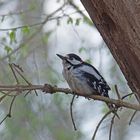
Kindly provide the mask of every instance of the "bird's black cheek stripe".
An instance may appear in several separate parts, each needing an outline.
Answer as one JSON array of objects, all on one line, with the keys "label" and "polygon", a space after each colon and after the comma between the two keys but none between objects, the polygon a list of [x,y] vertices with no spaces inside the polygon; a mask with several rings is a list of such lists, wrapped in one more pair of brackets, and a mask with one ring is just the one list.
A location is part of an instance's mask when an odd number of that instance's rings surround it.
[{"label": "bird's black cheek stripe", "polygon": [[72,66],[74,66],[72,63],[67,60],[65,61],[70,64]]},{"label": "bird's black cheek stripe", "polygon": [[73,67],[71,66],[66,69],[69,70]]}]

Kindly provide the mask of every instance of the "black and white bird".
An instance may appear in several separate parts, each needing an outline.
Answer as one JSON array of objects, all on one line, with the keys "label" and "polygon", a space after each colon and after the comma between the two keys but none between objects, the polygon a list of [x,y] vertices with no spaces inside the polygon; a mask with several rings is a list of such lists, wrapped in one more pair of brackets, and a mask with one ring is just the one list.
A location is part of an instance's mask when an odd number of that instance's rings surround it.
[{"label": "black and white bird", "polygon": [[[87,94],[85,95],[90,95],[94,94],[104,96],[109,98],[108,92],[110,89],[109,85],[107,83],[101,75],[97,70],[95,67],[88,63],[83,61],[80,57],[75,54],[71,53],[72,54],[68,54],[65,56],[63,56],[59,54],[57,54],[58,57],[62,59],[63,69],[63,75],[69,86],[73,92],[82,93]],[[114,105],[107,103],[109,104],[107,104],[110,109],[111,110],[115,110],[115,106],[112,106]]]}]

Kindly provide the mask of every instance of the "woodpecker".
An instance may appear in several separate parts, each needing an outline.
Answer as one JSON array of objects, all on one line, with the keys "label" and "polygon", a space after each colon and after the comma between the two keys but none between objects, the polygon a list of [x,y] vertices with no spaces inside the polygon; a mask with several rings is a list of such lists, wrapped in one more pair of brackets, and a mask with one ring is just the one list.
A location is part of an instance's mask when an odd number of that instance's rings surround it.
[{"label": "woodpecker", "polygon": [[[57,55],[62,61],[63,67],[63,71],[62,73],[69,86],[73,92],[79,93],[83,93],[87,95],[92,95],[92,94],[96,95],[100,95],[109,98],[108,91],[111,90],[109,86],[105,80],[98,71],[95,67],[88,63],[83,61],[78,55],[71,53],[64,56],[57,54]],[[113,105],[109,103],[107,103],[108,106],[110,110],[116,115],[116,113],[114,113],[116,111],[116,107]],[[117,116],[118,118],[118,115]]]}]

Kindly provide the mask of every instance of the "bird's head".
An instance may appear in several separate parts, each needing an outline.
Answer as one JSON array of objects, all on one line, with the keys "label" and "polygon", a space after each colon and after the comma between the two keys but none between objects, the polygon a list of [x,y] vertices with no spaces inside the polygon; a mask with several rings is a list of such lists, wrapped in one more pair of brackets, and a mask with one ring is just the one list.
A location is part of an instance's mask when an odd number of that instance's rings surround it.
[{"label": "bird's head", "polygon": [[61,56],[63,55],[57,54],[57,55],[62,61],[63,62],[63,66],[75,66],[80,64],[83,63],[82,59],[78,56],[76,54],[70,53],[72,54],[68,54],[65,56]]}]

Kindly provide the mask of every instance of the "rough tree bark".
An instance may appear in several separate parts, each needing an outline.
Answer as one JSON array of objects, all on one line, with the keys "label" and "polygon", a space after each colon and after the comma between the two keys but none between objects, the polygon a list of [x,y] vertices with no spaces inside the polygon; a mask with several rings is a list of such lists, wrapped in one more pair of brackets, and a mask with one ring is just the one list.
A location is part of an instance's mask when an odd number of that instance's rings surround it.
[{"label": "rough tree bark", "polygon": [[127,81],[129,86],[133,92],[137,93],[137,94],[140,100],[140,1],[138,0],[81,0],[81,1],[89,14],[93,22],[99,31],[111,52],[121,69]]}]

